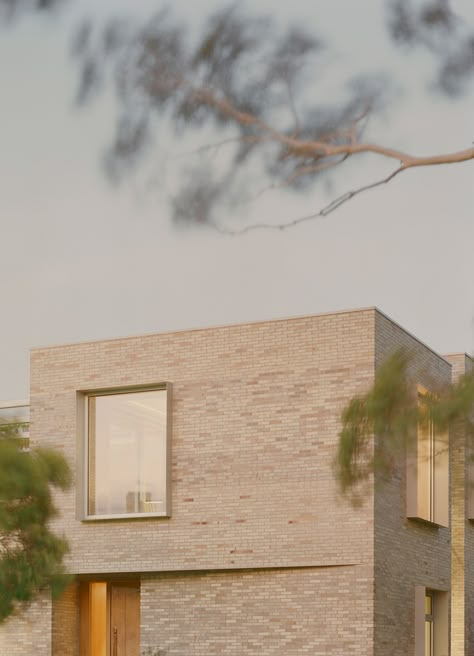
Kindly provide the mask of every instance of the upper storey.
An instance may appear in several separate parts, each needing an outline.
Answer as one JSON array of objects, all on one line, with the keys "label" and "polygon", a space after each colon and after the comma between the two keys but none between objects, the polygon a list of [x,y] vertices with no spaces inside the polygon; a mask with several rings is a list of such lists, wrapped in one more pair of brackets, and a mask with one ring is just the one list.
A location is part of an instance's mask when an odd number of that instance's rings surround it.
[{"label": "upper storey", "polygon": [[[413,366],[423,374],[419,383],[434,391],[451,378],[451,365],[374,308],[350,312],[35,349],[31,361],[31,440],[63,451],[75,472],[76,488],[57,498],[62,512],[57,528],[66,532],[72,550],[67,564],[74,573],[87,573],[332,565],[373,563],[374,535],[374,499],[369,495],[364,506],[356,510],[338,496],[333,469],[342,409],[353,396],[364,392],[374,380],[376,365],[402,345],[413,352]],[[404,492],[399,489],[402,516],[406,517]]]},{"label": "upper storey", "polygon": [[[351,564],[371,561],[373,538],[371,500],[356,512],[338,497],[332,469],[341,410],[350,397],[365,390],[374,378],[374,309],[354,312],[47,348],[33,350],[31,364],[31,441],[63,450],[73,468],[77,487],[57,498],[63,515],[58,523],[69,539],[71,550],[68,564],[73,572],[142,571]],[[153,422],[161,424],[160,446],[150,440]],[[168,433],[162,428],[165,410]],[[168,459],[164,469],[162,459],[167,451]]]}]

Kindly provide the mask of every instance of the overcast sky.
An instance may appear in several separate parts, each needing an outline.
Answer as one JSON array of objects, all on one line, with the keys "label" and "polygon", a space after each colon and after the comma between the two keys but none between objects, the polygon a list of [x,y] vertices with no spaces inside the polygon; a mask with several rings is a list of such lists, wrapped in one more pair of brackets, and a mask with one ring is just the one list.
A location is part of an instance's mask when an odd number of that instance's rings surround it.
[{"label": "overcast sky", "polygon": [[[80,15],[123,10],[146,16],[160,0],[72,0],[72,9],[50,20],[24,19],[12,28],[0,31],[0,327],[0,399],[28,398],[28,350],[34,346],[294,316],[376,305],[440,353],[474,350],[474,163],[406,173],[391,185],[354,200],[329,217],[286,232],[254,232],[238,238],[223,237],[210,231],[176,230],[170,222],[166,188],[144,192],[143,179],[118,188],[111,187],[101,172],[100,157],[112,135],[115,113],[113,99],[106,95],[90,107],[79,111],[73,104],[77,70],[67,54],[71,27]],[[395,67],[404,83],[394,101],[396,107],[373,126],[374,136],[389,145],[422,154],[469,147],[474,139],[474,90],[456,102],[425,92],[432,71],[431,62],[419,53],[395,60],[383,30],[380,0],[294,0],[278,8],[275,0],[256,0],[250,4],[259,11],[274,13],[280,21],[299,20],[321,32],[334,47],[328,60],[337,72],[325,82],[324,92],[329,98],[338,75],[350,70]],[[368,159],[349,173],[347,179],[335,179],[332,190],[319,189],[300,198],[270,197],[249,211],[250,219],[295,217],[318,209],[334,195],[388,169],[385,163]],[[182,0],[172,3],[196,25],[216,1],[188,2]],[[156,151],[156,175],[166,175],[161,155],[175,154],[184,147],[169,140]],[[469,0],[456,3],[474,25],[474,4]]]}]

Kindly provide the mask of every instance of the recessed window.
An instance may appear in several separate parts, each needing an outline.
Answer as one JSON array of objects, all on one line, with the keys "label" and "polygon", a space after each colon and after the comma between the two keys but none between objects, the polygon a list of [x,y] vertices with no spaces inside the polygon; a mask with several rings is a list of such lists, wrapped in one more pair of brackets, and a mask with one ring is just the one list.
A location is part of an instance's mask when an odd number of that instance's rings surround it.
[{"label": "recessed window", "polygon": [[418,655],[429,656],[446,656],[449,651],[449,592],[429,589],[422,586],[415,586],[415,648],[414,653]]},{"label": "recessed window", "polygon": [[[449,526],[449,445],[448,436],[437,431],[427,409],[424,420],[418,425],[416,438],[409,449],[407,475],[407,517],[421,519],[442,526]],[[421,408],[427,407],[427,391],[420,387],[418,391],[418,403]]]},{"label": "recessed window", "polygon": [[87,446],[86,451],[87,475],[85,500],[86,510],[85,515],[89,518],[113,518],[133,516],[170,515],[169,475],[169,388],[158,389],[92,394],[86,396],[86,410]]}]

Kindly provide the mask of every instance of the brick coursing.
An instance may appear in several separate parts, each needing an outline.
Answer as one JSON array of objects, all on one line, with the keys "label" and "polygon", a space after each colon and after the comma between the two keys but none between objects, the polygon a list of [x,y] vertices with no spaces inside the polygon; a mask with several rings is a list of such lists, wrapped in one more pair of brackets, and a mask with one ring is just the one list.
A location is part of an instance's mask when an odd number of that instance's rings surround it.
[{"label": "brick coursing", "polygon": [[75,490],[57,496],[62,515],[55,526],[66,533],[71,549],[66,565],[75,573],[93,573],[340,564],[371,560],[372,547],[371,532],[372,517],[366,510],[351,511],[338,499],[332,468],[340,411],[351,396],[367,387],[373,376],[373,311],[360,312],[168,334],[36,350],[31,355],[31,441],[62,450],[78,478],[83,472],[76,462],[76,408],[78,391],[171,382],[173,386],[172,487],[172,518],[86,523],[77,520]]},{"label": "brick coursing", "polygon": [[[169,382],[173,383],[172,486],[172,514],[171,518],[82,522],[76,517],[76,490],[56,495],[62,513],[54,527],[67,535],[71,549],[66,565],[72,573],[100,581],[121,573],[141,578],[141,647],[164,648],[166,656],[313,654],[323,656],[406,656],[413,653],[415,584],[446,591],[451,585],[450,530],[406,519],[405,473],[403,456],[390,480],[376,480],[375,495],[369,492],[362,507],[353,508],[337,494],[333,465],[342,409],[351,397],[365,391],[373,381],[376,369],[398,346],[413,350],[413,370],[426,388],[435,390],[451,379],[451,365],[375,309],[39,349],[31,355],[31,442],[63,451],[79,480],[83,473],[76,451],[78,399],[85,391]],[[78,620],[77,587],[72,587],[51,609],[44,600],[28,614],[33,627],[42,625],[44,645],[34,656],[49,653],[52,621],[53,654],[78,655]],[[0,628],[0,641],[17,630],[23,616]],[[30,656],[28,637],[8,654]]]},{"label": "brick coursing", "polygon": [[30,603],[19,605],[13,615],[0,625],[0,655],[5,656],[50,656],[52,640],[51,631],[51,609],[52,605],[50,595],[45,591]]},{"label": "brick coursing", "polygon": [[372,594],[372,569],[366,566],[345,566],[345,567],[268,571],[173,574],[143,577],[141,587],[141,625],[142,647],[161,648],[166,655],[193,656],[225,655],[282,654],[289,656],[320,654],[326,656],[364,656],[372,654],[372,618],[371,605],[366,602]]},{"label": "brick coursing", "polygon": [[[415,586],[419,585],[436,590],[450,590],[450,529],[438,527],[418,520],[406,519],[406,465],[405,452],[402,448],[393,475],[386,479],[377,473],[374,518],[375,523],[374,542],[375,627],[374,656],[406,656],[414,653]],[[451,380],[451,367],[445,359],[436,354],[382,314],[376,313],[375,345],[376,368],[398,349],[402,348],[411,352],[410,374],[413,380],[434,393]]]},{"label": "brick coursing", "polygon": [[66,589],[60,598],[53,601],[52,608],[52,656],[79,656],[79,584],[73,581]]}]

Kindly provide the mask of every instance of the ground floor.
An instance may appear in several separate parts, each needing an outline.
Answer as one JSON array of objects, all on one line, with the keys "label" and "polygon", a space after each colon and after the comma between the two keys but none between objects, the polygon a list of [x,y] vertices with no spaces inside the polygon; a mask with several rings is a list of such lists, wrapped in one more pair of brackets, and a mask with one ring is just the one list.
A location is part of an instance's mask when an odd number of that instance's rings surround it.
[{"label": "ground floor", "polygon": [[426,589],[421,586],[406,586],[406,612],[391,620],[398,625],[398,640],[388,645],[384,635],[389,633],[386,613],[379,621],[387,630],[381,631],[376,626],[379,613],[374,607],[374,583],[369,566],[349,564],[335,567],[289,567],[249,570],[196,571],[136,574],[80,575],[59,599],[52,601],[46,593],[0,628],[0,654],[12,656],[294,656],[307,654],[323,656],[405,656],[448,656],[448,637],[449,593]]}]

